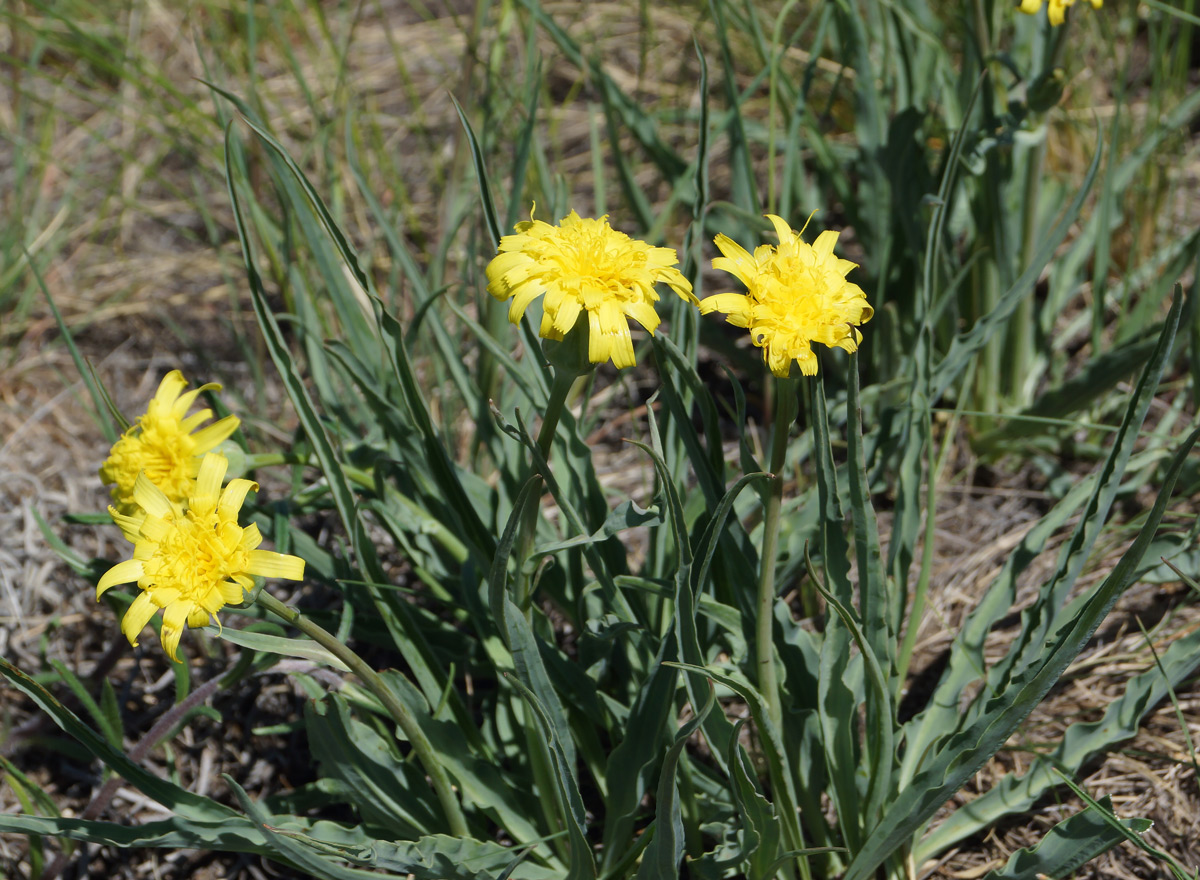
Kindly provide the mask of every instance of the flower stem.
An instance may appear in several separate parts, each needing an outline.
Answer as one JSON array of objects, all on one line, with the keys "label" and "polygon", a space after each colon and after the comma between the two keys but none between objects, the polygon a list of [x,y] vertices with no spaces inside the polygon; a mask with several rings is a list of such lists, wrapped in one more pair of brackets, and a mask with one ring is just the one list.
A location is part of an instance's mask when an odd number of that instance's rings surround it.
[{"label": "flower stem", "polygon": [[[522,511],[515,548],[518,568],[515,604],[529,617],[532,589],[532,572],[526,573],[526,562],[532,549],[535,537],[541,498],[541,492],[533,492],[529,497]],[[569,393],[578,374],[562,367],[555,367],[551,390],[536,441],[543,459],[548,463],[553,439]]]},{"label": "flower stem", "polygon": [[345,644],[294,608],[286,605],[264,591],[258,594],[257,603],[299,629],[346,664],[378,699],[406,736],[432,783],[448,822],[452,834],[459,837],[469,837],[466,820],[447,774],[429,740],[407,707],[400,702],[378,673]]},{"label": "flower stem", "polygon": [[756,641],[756,658],[758,684],[771,721],[781,730],[782,713],[773,647],[773,614],[775,598],[775,580],[783,483],[783,471],[790,427],[797,414],[796,385],[789,378],[775,381],[773,432],[770,453],[770,474],[764,516],[764,527],[757,598]]}]

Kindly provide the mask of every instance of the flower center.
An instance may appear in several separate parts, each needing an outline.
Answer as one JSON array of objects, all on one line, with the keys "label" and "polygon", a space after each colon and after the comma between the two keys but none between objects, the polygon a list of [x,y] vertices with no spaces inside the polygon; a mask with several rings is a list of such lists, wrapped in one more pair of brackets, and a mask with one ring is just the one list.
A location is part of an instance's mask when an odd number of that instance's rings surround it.
[{"label": "flower center", "polygon": [[199,602],[214,588],[236,572],[244,571],[248,566],[246,551],[239,547],[243,529],[232,522],[222,522],[214,507],[188,509],[182,518],[173,519],[167,532],[158,539],[156,553],[144,563],[145,575],[158,588],[173,588],[179,590],[182,597]]},{"label": "flower center", "polygon": [[630,247],[611,230],[592,230],[576,227],[562,230],[568,234],[567,247],[562,249],[560,266],[563,277],[571,281],[570,286],[581,294],[587,307],[592,307],[589,294],[605,297],[618,296],[625,299],[635,295],[631,288],[637,280],[638,270],[645,266],[645,255]]}]

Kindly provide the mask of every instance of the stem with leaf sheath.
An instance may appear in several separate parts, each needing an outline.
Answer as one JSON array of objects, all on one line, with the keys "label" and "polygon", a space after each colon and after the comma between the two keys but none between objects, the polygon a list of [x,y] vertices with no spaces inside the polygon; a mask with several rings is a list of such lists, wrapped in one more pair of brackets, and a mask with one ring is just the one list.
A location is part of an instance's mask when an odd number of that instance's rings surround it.
[{"label": "stem with leaf sheath", "polygon": [[[514,602],[532,626],[533,619],[532,598],[534,571],[527,564],[535,539],[542,493],[540,489],[530,493],[521,512],[515,548],[518,567]],[[531,765],[542,811],[549,833],[554,834],[560,827],[558,817],[563,810],[553,780],[552,761],[545,742],[536,732],[536,723],[527,718],[525,733],[529,748]],[[543,462],[548,466],[553,439],[570,391],[579,373],[563,366],[555,366],[550,394],[536,441]],[[549,474],[542,473],[542,486]],[[540,467],[535,460],[532,468]],[[527,714],[532,710],[526,707]]]},{"label": "stem with leaf sheath", "polygon": [[773,645],[773,621],[776,590],[775,582],[780,514],[782,505],[783,474],[790,427],[797,414],[796,386],[791,379],[776,380],[773,431],[770,453],[770,474],[765,505],[764,526],[756,609],[756,635],[755,642],[758,685],[772,722],[780,730],[782,722],[782,712]]},{"label": "stem with leaf sheath", "polygon": [[389,715],[400,727],[429,777],[445,814],[452,834],[459,837],[469,837],[469,832],[466,820],[447,774],[429,740],[407,707],[397,698],[378,673],[345,644],[294,608],[286,605],[263,590],[257,596],[257,603],[299,629],[343,662],[379,700]]},{"label": "stem with leaf sheath", "polygon": [[[541,496],[541,492],[537,491],[530,494],[521,515],[516,544],[516,558],[518,566],[515,603],[529,618],[533,571],[527,571],[527,562],[535,539]],[[548,463],[553,439],[569,393],[578,374],[562,367],[555,367],[551,390],[536,442],[543,459]],[[543,484],[547,475],[543,474]]]}]

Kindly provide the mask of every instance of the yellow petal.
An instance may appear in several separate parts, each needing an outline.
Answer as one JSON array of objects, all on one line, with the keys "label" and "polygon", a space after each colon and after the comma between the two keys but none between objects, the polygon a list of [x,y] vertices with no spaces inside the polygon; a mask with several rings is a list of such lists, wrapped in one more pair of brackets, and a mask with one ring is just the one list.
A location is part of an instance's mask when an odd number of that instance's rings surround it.
[{"label": "yellow petal", "polygon": [[180,599],[173,602],[164,609],[163,621],[160,633],[161,642],[165,651],[173,662],[179,662],[177,651],[183,629],[196,605],[196,603],[188,599]]},{"label": "yellow petal", "polygon": [[513,291],[513,300],[510,305],[508,317],[511,323],[515,324],[519,323],[530,303],[546,290],[545,284],[538,280],[532,279],[523,283]]},{"label": "yellow petal", "polygon": [[246,496],[249,491],[258,489],[258,484],[250,480],[238,478],[230,481],[221,493],[218,509],[218,516],[222,519],[236,520],[243,504]]},{"label": "yellow petal", "polygon": [[164,519],[174,514],[174,507],[163,491],[150,480],[143,471],[139,473],[135,481],[133,495],[134,501],[152,517]]},{"label": "yellow petal", "polygon": [[237,583],[226,581],[218,585],[219,594],[224,604],[240,604],[245,599],[245,590],[243,586]]},{"label": "yellow petal", "polygon": [[653,332],[657,327],[661,320],[653,307],[648,302],[636,302],[627,306],[625,310],[626,314],[631,318],[635,320],[648,331]]},{"label": "yellow petal", "polygon": [[240,425],[240,420],[237,416],[229,415],[194,433],[192,439],[195,445],[194,454],[201,455],[213,449],[233,434]]},{"label": "yellow petal", "polygon": [[122,622],[122,630],[132,647],[137,647],[137,636],[158,610],[158,606],[153,602],[149,593],[143,591],[135,599],[124,616]]},{"label": "yellow petal", "polygon": [[197,606],[187,617],[187,625],[191,628],[200,628],[208,625],[210,621],[210,614],[205,608]]},{"label": "yellow petal", "polygon": [[153,399],[166,407],[170,407],[178,397],[187,384],[180,370],[172,370],[163,377]]},{"label": "yellow petal", "polygon": [[716,311],[727,313],[729,322],[739,326],[749,326],[753,304],[749,297],[741,294],[731,293],[723,293],[707,297],[700,301],[699,308],[701,314],[709,314]]},{"label": "yellow petal", "polygon": [[826,230],[819,235],[811,247],[819,259],[823,261],[829,259],[832,255],[835,246],[839,236],[839,232],[832,230]]},{"label": "yellow petal", "polygon": [[142,560],[132,559],[120,562],[108,570],[98,581],[96,594],[98,599],[107,590],[116,585],[136,582],[141,578],[144,572]]},{"label": "yellow petal", "polygon": [[256,549],[248,552],[248,563],[245,570],[248,574],[266,577],[294,580],[303,580],[305,563],[303,559],[295,556],[282,554],[275,551]]},{"label": "yellow petal", "polygon": [[754,257],[734,241],[723,234],[718,234],[714,241],[718,248],[725,257],[713,259],[713,268],[732,273],[748,286],[752,283],[753,278],[758,274],[758,265]]},{"label": "yellow petal", "polygon": [[238,543],[241,548],[248,551],[257,548],[262,542],[262,537],[257,523],[252,523],[241,530]]},{"label": "yellow petal", "polygon": [[132,543],[136,544],[141,537],[140,529],[146,518],[144,510],[132,515],[122,514],[110,505],[108,509],[109,515],[121,530],[125,538]]},{"label": "yellow petal", "polygon": [[777,215],[767,214],[766,216],[774,228],[781,245],[788,244],[795,240],[796,234],[787,222]]},{"label": "yellow petal", "polygon": [[578,319],[581,309],[581,305],[578,299],[574,297],[563,297],[553,316],[552,327],[557,333],[564,334],[572,329]]}]

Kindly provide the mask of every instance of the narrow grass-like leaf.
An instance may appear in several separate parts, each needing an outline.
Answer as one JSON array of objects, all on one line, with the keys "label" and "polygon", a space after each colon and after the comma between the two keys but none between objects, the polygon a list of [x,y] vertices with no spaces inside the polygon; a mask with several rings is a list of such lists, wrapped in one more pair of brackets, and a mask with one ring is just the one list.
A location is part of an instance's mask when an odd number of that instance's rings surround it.
[{"label": "narrow grass-like leaf", "polygon": [[1112,449],[1103,466],[1094,492],[1070,541],[1063,549],[1055,573],[1040,591],[1037,602],[1023,612],[1021,632],[1004,659],[989,670],[989,682],[999,688],[1013,670],[1020,669],[1028,654],[1038,652],[1069,608],[1066,599],[1106,520],[1164,370],[1170,358],[1183,307],[1182,287],[1177,286],[1171,309],[1155,348],[1130,398],[1120,427],[1113,441]]},{"label": "narrow grass-like leaf", "polygon": [[859,358],[856,352],[850,355],[847,388],[847,425],[846,432],[848,444],[847,481],[859,585],[860,613],[865,638],[875,656],[889,675],[896,634],[890,630],[887,611],[888,589],[882,562],[882,554],[875,511],[872,504],[863,441],[863,428],[859,381]]},{"label": "narrow grass-like leaf", "polygon": [[117,749],[122,749],[122,732],[119,724],[113,724],[109,715],[102,710],[98,702],[94,699],[81,680],[59,660],[51,658],[50,663],[61,677],[63,681],[87,711],[92,717],[97,727],[111,745]]},{"label": "narrow grass-like leaf", "polygon": [[467,138],[468,145],[476,175],[485,221],[494,246],[499,246],[502,231],[490,184],[483,152],[475,133],[460,104],[454,96],[450,95],[451,99]]},{"label": "narrow grass-like leaf", "polygon": [[[571,845],[568,871],[563,880],[593,880],[597,875],[595,862],[586,837],[585,814],[583,803],[574,775],[574,763],[567,760],[564,747],[572,743],[570,739],[564,741],[556,736],[554,724],[535,694],[518,679],[510,676],[509,680],[521,695],[531,710],[544,744],[551,757],[555,784],[563,807],[563,818]],[[511,602],[506,600],[506,611],[510,619],[510,627],[514,618],[524,619]]]},{"label": "narrow grass-like leaf", "polygon": [[[496,757],[473,750],[464,732],[454,718],[436,719],[425,697],[401,674],[393,670],[386,670],[382,675],[388,686],[413,715],[430,740],[437,744],[440,759],[463,793],[464,803],[473,804],[496,822],[519,844],[532,845],[542,841],[532,820],[534,810],[529,792],[521,790],[520,786],[498,766]],[[537,848],[538,857],[562,870],[562,866],[547,848]]]},{"label": "narrow grass-like leaf", "polygon": [[[831,794],[847,846],[853,851],[859,847],[868,817],[864,814],[859,785],[858,700],[846,680],[850,659],[851,631],[837,615],[827,613],[824,637],[821,644],[817,699],[824,745],[824,758],[832,787]],[[844,533],[844,521],[830,443],[829,420],[822,380],[819,376],[810,382],[814,455],[818,495],[821,553],[827,586],[815,584],[817,589],[836,595],[843,604],[851,601],[852,587],[849,581],[848,545]],[[787,393],[782,383],[777,393]]]},{"label": "narrow grass-like leaf", "polygon": [[1036,758],[1022,775],[1006,774],[990,789],[971,801],[970,808],[956,810],[925,837],[914,850],[914,858],[920,861],[933,857],[967,836],[984,831],[1004,816],[1028,810],[1051,788],[1061,783],[1060,773],[1075,773],[1095,756],[1107,753],[1120,743],[1134,737],[1147,714],[1200,665],[1200,630],[1173,641],[1158,664],[1130,680],[1119,697],[1108,705],[1099,721],[1071,723],[1050,753]]},{"label": "narrow grass-like leaf", "polygon": [[227,774],[222,774],[239,803],[265,837],[275,858],[298,867],[321,880],[364,880],[379,876],[376,872],[347,867],[343,862],[352,860],[365,864],[361,856],[367,854],[359,848],[343,850],[325,845],[328,856],[318,855],[317,848],[323,845],[299,835],[294,836],[281,832],[274,827],[271,816],[252,800],[243,788]]},{"label": "narrow grass-like leaf", "polygon": [[144,847],[180,849],[188,848],[270,855],[272,850],[265,842],[265,837],[250,820],[237,816],[224,820],[208,821],[175,816],[167,820],[154,821],[131,826],[116,823],[69,818],[0,814],[0,831],[9,833],[60,837],[124,849]]},{"label": "narrow grass-like leaf", "polygon": [[818,581],[813,581],[853,638],[861,653],[867,672],[867,697],[865,705],[867,742],[868,749],[866,773],[867,783],[864,817],[868,823],[877,820],[885,798],[890,792],[895,759],[892,723],[893,713],[887,677],[850,608]]},{"label": "narrow grass-like leaf", "polygon": [[43,687],[11,664],[0,658],[0,674],[47,713],[58,727],[78,741],[92,754],[144,793],[185,819],[205,822],[242,821],[236,812],[212,799],[192,793],[169,781],[155,775],[137,765],[123,753],[112,746],[90,726],[84,723]]},{"label": "narrow grass-like leaf", "polygon": [[1041,242],[1030,263],[1015,282],[1000,296],[994,308],[987,314],[979,318],[971,328],[955,336],[947,353],[937,366],[932,377],[932,401],[942,396],[966,366],[968,361],[1002,328],[1006,326],[1021,301],[1032,294],[1035,284],[1043,269],[1072,228],[1089,193],[1101,163],[1103,142],[1098,137],[1092,160],[1075,197],[1052,228],[1042,237]]},{"label": "narrow grass-like leaf", "polygon": [[402,759],[393,742],[368,725],[354,718],[346,701],[340,694],[330,694],[323,701],[306,703],[304,718],[313,757],[320,763],[323,777],[337,779],[344,783],[343,790],[364,820],[387,829],[396,837],[417,836],[441,827],[441,813],[420,767]]},{"label": "narrow grass-like leaf", "polygon": [[[1085,864],[1125,840],[1125,835],[1111,827],[1097,811],[1089,808],[1055,825],[1035,846],[1015,852],[1003,868],[987,874],[983,880],[1055,880],[1072,875]],[[1153,825],[1148,819],[1134,818],[1119,820],[1130,833],[1140,834]],[[1112,813],[1111,797],[1106,796],[1099,803],[1103,810]]]},{"label": "narrow grass-like leaf", "polygon": [[111,416],[108,396],[101,387],[93,371],[84,359],[74,342],[74,337],[62,316],[31,254],[22,243],[22,250],[27,264],[45,298],[58,329],[67,347],[78,373],[87,387],[93,403],[95,414],[106,441],[110,445],[114,444],[118,437],[118,431]]},{"label": "narrow grass-like leaf", "polygon": [[[1098,814],[1106,824],[1134,846],[1165,863],[1177,880],[1195,880],[1200,875],[1200,871],[1194,870],[1189,873],[1169,854],[1157,849],[1149,844],[1141,834],[1149,827],[1128,826],[1120,820],[1101,802],[1096,800],[1084,789],[1068,776],[1063,775],[1062,780],[1090,809]],[[1133,819],[1134,823],[1144,824],[1147,820]]]},{"label": "narrow grass-like leaf", "polygon": [[803,848],[803,836],[798,819],[797,796],[795,788],[795,776],[791,768],[788,754],[784,749],[781,733],[770,720],[764,701],[756,689],[741,679],[704,667],[680,663],[679,668],[705,675],[717,683],[730,689],[745,701],[758,731],[764,758],[773,765],[770,778],[782,781],[782,785],[772,793],[775,812],[783,820],[784,836],[790,849],[798,850]]},{"label": "narrow grass-like leaf", "polygon": [[345,664],[326,649],[308,639],[299,639],[287,638],[254,631],[237,629],[227,626],[218,628],[210,625],[204,629],[211,636],[251,650],[307,660],[343,671],[349,671]]},{"label": "narrow grass-like leaf", "polygon": [[695,716],[679,728],[674,741],[663,762],[656,798],[655,835],[647,847],[635,880],[676,880],[679,876],[679,866],[684,850],[684,832],[677,780],[678,763],[689,738],[701,725],[715,705],[715,691],[710,680],[708,684],[708,697]]},{"label": "narrow grass-like leaf", "polygon": [[1154,538],[1175,485],[1200,434],[1199,427],[1180,443],[1155,501],[1134,541],[1105,579],[1034,661],[1012,679],[1006,691],[989,700],[977,720],[945,742],[936,756],[893,801],[881,822],[875,827],[847,869],[845,880],[864,880],[1002,746],[1021,721],[1034,709],[1076,656],[1137,574],[1143,554]]},{"label": "narrow grass-like leaf", "polygon": [[[359,562],[371,582],[382,583],[388,581],[375,556],[373,544],[367,541],[350,486],[337,454],[271,309],[257,269],[236,184],[235,163],[244,171],[243,152],[230,127],[226,132],[225,160],[228,190],[244,255],[253,308],[268,351],[319,463],[340,518],[355,547]],[[402,603],[389,602],[389,598],[376,596],[377,605],[389,621],[398,618],[402,635],[397,646],[408,646],[407,659],[423,689],[434,698],[444,689],[445,674],[433,657],[425,640]],[[294,170],[320,215],[328,221],[327,231],[345,248],[341,253],[349,269],[361,273],[353,254],[322,203],[300,171],[275,142],[268,141]],[[444,450],[433,436],[427,413],[422,406],[418,410],[426,416],[420,427],[426,431],[426,448],[435,447],[434,472],[443,475],[449,467]],[[411,404],[416,383],[408,372],[409,384],[404,386]],[[394,364],[408,364],[402,355],[389,348]],[[397,347],[403,345],[395,336],[396,327],[384,321]],[[474,507],[467,502],[458,504],[456,509],[467,508],[474,516]],[[457,480],[450,478],[445,480],[462,491]],[[461,702],[456,699],[456,710],[461,714]],[[480,523],[476,531],[487,534]],[[368,290],[369,281],[361,287]]]}]

